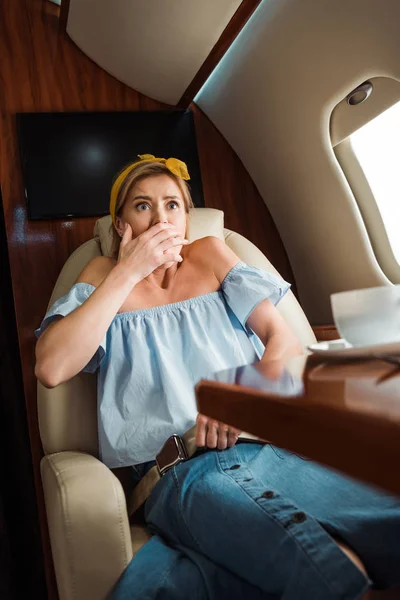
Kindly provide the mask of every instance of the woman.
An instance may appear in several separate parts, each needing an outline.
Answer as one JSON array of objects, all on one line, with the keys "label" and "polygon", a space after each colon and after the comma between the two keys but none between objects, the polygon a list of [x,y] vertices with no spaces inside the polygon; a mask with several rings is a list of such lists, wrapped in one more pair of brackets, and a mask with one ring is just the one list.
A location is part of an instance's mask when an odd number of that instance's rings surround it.
[{"label": "woman", "polygon": [[[102,460],[111,468],[131,466],[137,481],[146,473],[166,440],[175,432],[181,435],[196,423],[197,454],[169,470],[156,485],[146,503],[146,522],[155,535],[136,556],[114,591],[114,598],[222,598],[330,599],[362,597],[371,582],[382,587],[400,584],[395,566],[400,563],[400,502],[265,443],[243,444],[237,429],[197,414],[194,393],[195,382],[213,372],[261,360],[279,370],[287,359],[303,352],[299,342],[274,307],[290,287],[284,280],[246,265],[221,241],[210,236],[189,244],[185,236],[191,204],[186,165],[177,159],[159,159],[145,155],[122,171],[112,186],[110,208],[113,223],[115,258],[97,257],[85,267],[71,291],[52,306],[38,331],[36,375],[45,386],[54,387],[83,371],[98,372],[99,443]],[[340,501],[332,498],[340,488]]]}]

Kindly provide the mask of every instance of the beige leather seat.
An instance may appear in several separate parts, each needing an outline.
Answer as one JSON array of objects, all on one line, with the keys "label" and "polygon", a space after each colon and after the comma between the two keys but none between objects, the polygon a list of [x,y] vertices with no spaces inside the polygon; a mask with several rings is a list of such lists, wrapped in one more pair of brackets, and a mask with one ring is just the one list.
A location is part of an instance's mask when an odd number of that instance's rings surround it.
[{"label": "beige leather seat", "polygon": [[[124,492],[119,479],[98,458],[96,391],[96,375],[80,374],[51,391],[38,384],[38,405],[40,432],[45,455],[41,463],[41,468],[50,538],[60,600],[102,600],[106,597],[136,552],[150,537],[144,527],[129,525]],[[222,211],[198,208],[191,211],[189,233],[190,241],[209,235],[214,235],[225,241],[240,258],[247,263],[277,273],[272,265],[256,247],[242,236],[224,228]],[[105,217],[96,222],[94,237],[76,250],[67,261],[56,283],[49,305],[68,291],[85,265],[94,257],[102,254],[110,256],[111,238],[109,232],[111,217]],[[279,309],[304,345],[315,342],[314,334],[301,308],[293,294],[289,292],[279,305]]]}]

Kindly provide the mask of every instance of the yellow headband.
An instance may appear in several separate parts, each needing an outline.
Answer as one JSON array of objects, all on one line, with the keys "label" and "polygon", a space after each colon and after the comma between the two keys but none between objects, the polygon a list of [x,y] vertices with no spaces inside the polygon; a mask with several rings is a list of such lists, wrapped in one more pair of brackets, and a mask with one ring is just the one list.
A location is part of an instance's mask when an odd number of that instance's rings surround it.
[{"label": "yellow headband", "polygon": [[117,198],[122,185],[129,173],[139,164],[147,162],[157,162],[164,163],[169,170],[175,175],[185,180],[189,180],[190,179],[186,164],[178,159],[174,158],[156,158],[150,154],[146,154],[142,155],[138,155],[140,160],[133,163],[128,166],[119,174],[112,187],[110,197],[110,214],[115,225],[115,213]]}]

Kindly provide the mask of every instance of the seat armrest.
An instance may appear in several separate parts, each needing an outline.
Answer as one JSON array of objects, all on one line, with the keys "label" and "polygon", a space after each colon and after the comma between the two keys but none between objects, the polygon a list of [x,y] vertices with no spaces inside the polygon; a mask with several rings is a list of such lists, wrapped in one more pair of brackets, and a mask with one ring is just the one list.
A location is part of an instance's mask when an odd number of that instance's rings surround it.
[{"label": "seat armrest", "polygon": [[108,467],[89,454],[68,451],[45,456],[41,462],[41,471],[50,538],[60,600],[101,600],[106,598],[132,558],[132,545],[125,498],[121,484]]}]

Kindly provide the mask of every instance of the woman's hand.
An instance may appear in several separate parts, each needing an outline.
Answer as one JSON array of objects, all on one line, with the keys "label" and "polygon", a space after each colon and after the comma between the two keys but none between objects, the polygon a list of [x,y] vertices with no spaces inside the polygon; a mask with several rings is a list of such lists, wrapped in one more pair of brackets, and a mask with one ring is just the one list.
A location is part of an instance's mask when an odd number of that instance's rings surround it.
[{"label": "woman's hand", "polygon": [[132,240],[132,229],[130,225],[126,224],[124,233],[120,244],[118,260],[118,264],[124,267],[137,283],[152,273],[155,269],[168,262],[180,262],[184,259],[174,249],[178,246],[187,245],[188,241],[182,238],[174,225],[166,223],[157,223],[145,232],[141,234],[136,238]]},{"label": "woman's hand", "polygon": [[268,379],[277,380],[281,377],[285,369],[285,361],[278,359],[272,360],[268,360],[266,351],[263,356],[259,362],[254,365],[257,370]]},{"label": "woman's hand", "polygon": [[241,431],[235,428],[198,413],[196,421],[197,430],[196,435],[196,445],[199,447],[217,448],[221,450],[232,447],[236,442]]}]

